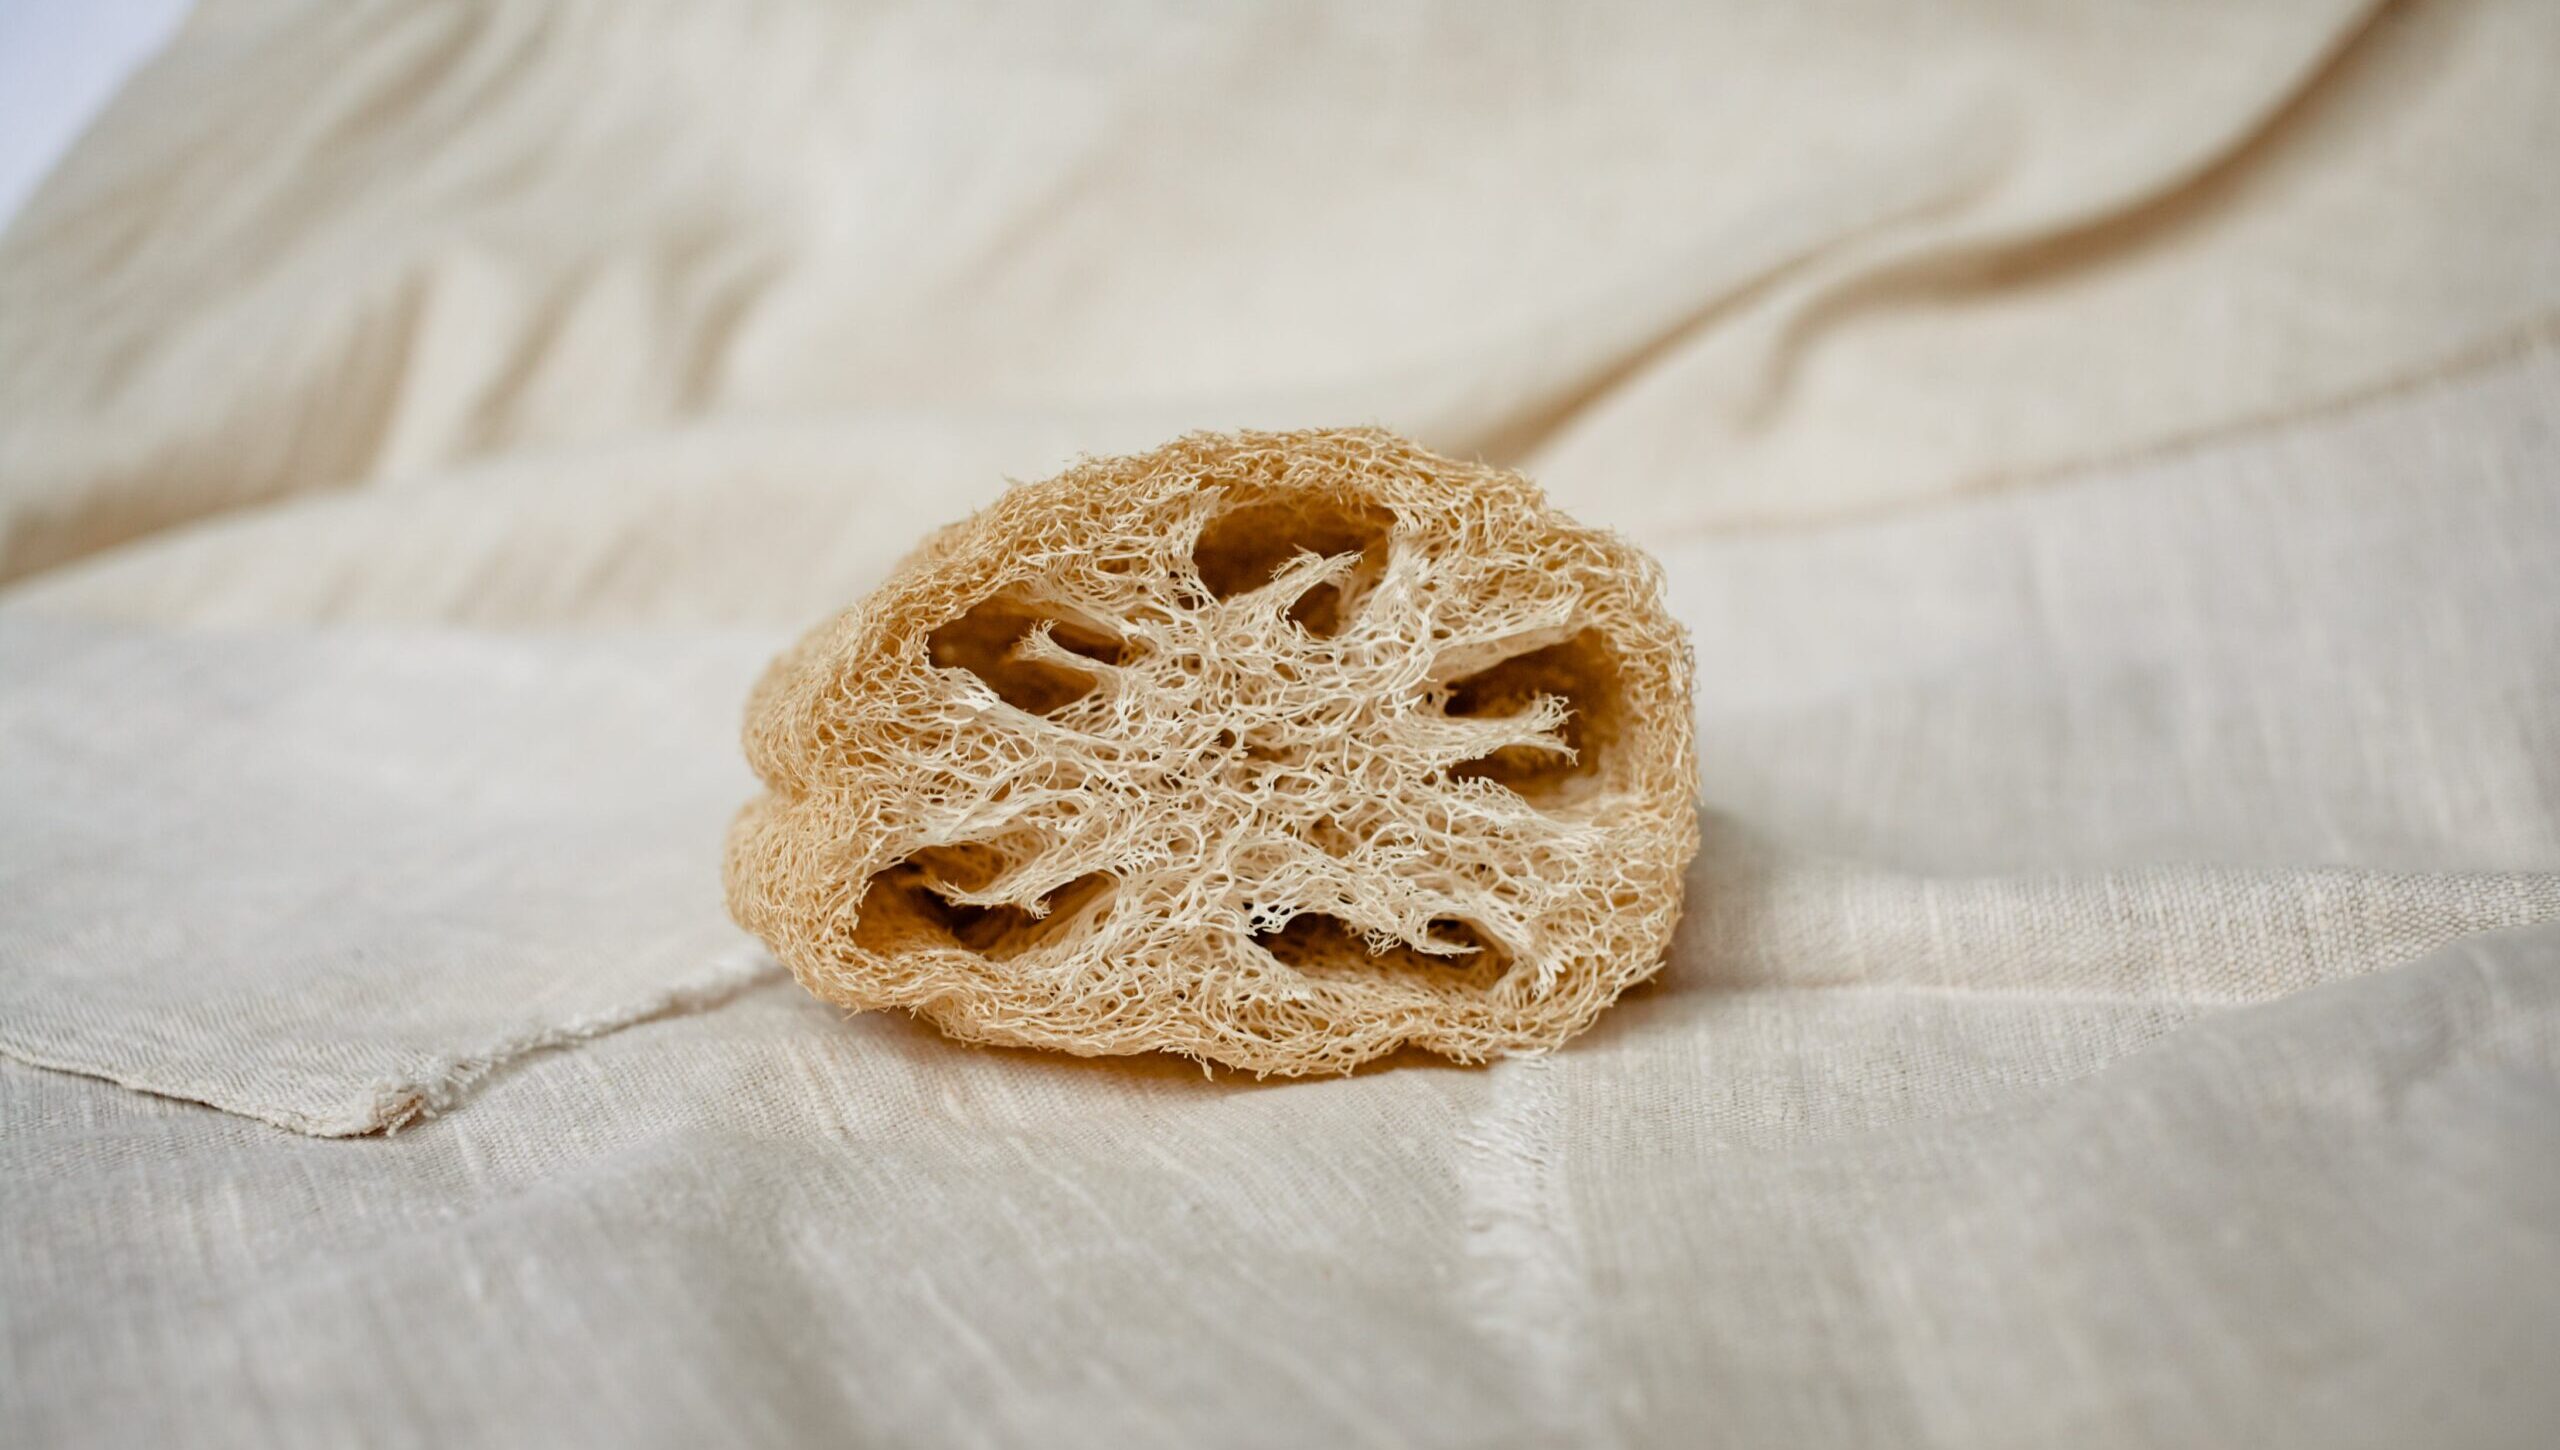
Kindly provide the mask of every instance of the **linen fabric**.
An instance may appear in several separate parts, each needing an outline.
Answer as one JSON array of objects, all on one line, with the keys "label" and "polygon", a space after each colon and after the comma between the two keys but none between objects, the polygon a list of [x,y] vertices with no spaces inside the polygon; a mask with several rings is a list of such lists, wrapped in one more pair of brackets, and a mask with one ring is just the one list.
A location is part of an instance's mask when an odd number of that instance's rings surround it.
[{"label": "linen fabric", "polygon": [[[333,5],[209,0],[0,236],[0,1233],[0,1431],[25,1444],[921,1444],[2542,1445],[2560,1417],[2560,506],[2560,9],[2519,0],[2364,6],[1316,6]],[[1187,429],[1368,423],[1526,471],[1565,509],[1645,545],[1695,646],[1704,845],[1666,968],[1562,1052],[1465,1070],[1418,1058],[1304,1082],[954,1045],[904,1016],[845,1017],[802,992],[720,910],[720,833],[752,788],[736,740],[747,685],[772,651],[879,580],[924,531],[1084,452],[1147,448]]]}]

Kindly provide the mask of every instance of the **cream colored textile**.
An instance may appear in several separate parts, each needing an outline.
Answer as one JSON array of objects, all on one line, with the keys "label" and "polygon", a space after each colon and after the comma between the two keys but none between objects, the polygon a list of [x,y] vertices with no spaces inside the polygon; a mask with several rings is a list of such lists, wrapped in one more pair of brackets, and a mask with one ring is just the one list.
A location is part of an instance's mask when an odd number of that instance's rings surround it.
[{"label": "cream colored textile", "polygon": [[525,1063],[464,1108],[393,1138],[330,1142],[0,1062],[11,1120],[1,1242],[11,1438],[28,1444],[768,1444],[2053,1446],[2058,1445],[2538,1446],[2547,1440],[2560,1137],[2560,933],[2475,938],[2399,969],[2229,1013],[2096,995],[1722,990],[1693,982],[1627,1002],[1575,1050],[1477,1072],[1425,1065],[1332,1082],[1207,1082],[1185,1065],[1121,1067],[948,1045],[905,1019],[838,1020],[788,985]]},{"label": "cream colored textile", "polygon": [[[0,237],[0,901],[0,1440],[45,1443],[2542,1445],[2560,1410],[2560,665],[2559,8],[2514,2],[2258,6],[1014,7],[210,4]],[[921,530],[1087,449],[1147,447],[1184,428],[1371,422],[1528,468],[1577,514],[1626,528],[1661,558],[1698,653],[1705,847],[1666,972],[1564,1052],[1472,1072],[1421,1062],[1296,1084],[956,1047],[902,1018],[843,1018],[793,988],[718,909],[720,826],[750,789],[735,738],[746,683],[769,650],[876,580]]]},{"label": "cream colored textile", "polygon": [[456,1102],[481,1073],[546,1042],[589,1034],[683,1004],[706,1005],[775,968],[724,919],[716,843],[752,778],[729,747],[738,699],[771,649],[769,640],[304,633],[188,637],[0,622],[0,789],[13,818],[0,852],[13,907],[0,936],[0,1051],[325,1135],[371,1132]]},{"label": "cream colored textile", "polygon": [[10,480],[0,567],[13,575],[224,508],[694,419],[860,412],[976,433],[985,415],[1071,419],[1064,444],[1149,443],[1180,425],[1384,421],[1446,450],[1525,454],[1567,503],[1615,517],[1785,512],[1912,496],[2137,448],[2419,371],[2560,312],[2560,185],[2549,162],[2560,10],[2527,3],[2104,6],[1640,5],[1490,12],[1483,7],[936,6],[866,14],[802,0],[357,7],[217,0],[117,105],[0,245],[0,461]]}]

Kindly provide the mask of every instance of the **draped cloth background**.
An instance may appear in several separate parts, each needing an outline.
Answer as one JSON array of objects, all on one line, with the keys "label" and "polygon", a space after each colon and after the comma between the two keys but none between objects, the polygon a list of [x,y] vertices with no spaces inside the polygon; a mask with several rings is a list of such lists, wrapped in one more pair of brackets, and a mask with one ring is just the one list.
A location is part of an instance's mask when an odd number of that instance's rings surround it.
[{"label": "draped cloth background", "polygon": [[[2285,5],[956,6],[210,3],[124,92],[0,240],[0,1365],[0,1425],[24,1443],[1165,1444],[2526,1445],[2560,1412],[2560,166],[2560,9],[2531,0]],[[904,1019],[842,1018],[801,994],[719,912],[718,838],[749,785],[733,739],[747,681],[782,641],[870,585],[922,530],[1083,452],[1147,446],[1188,428],[1370,422],[1529,470],[1564,507],[1655,549],[1698,648],[1707,843],[1667,968],[1565,1052],[1469,1072],[1422,1060],[1312,1083],[954,1047]]]}]

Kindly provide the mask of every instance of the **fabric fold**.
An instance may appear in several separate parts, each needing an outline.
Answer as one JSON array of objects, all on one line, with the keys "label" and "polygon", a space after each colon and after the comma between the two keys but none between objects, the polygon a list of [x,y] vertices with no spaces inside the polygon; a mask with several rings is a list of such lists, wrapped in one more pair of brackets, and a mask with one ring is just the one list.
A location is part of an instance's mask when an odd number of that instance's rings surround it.
[{"label": "fabric fold", "polygon": [[666,1013],[707,1008],[780,970],[726,919],[718,888],[718,841],[747,784],[733,744],[736,703],[773,645],[765,638],[358,636],[328,633],[182,634],[24,621],[0,625],[0,790],[12,818],[0,838],[0,1052],[328,1137],[382,1131],[453,1105],[488,1072],[533,1053]]}]

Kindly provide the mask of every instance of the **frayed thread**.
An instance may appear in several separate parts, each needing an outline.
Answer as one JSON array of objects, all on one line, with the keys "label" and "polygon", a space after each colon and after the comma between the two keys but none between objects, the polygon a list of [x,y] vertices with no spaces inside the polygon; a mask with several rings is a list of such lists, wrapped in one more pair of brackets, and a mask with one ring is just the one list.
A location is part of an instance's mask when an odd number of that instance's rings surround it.
[{"label": "frayed thread", "polygon": [[387,1136],[453,1108],[492,1074],[531,1055],[567,1046],[648,1021],[713,1009],[767,981],[781,979],[784,970],[771,954],[758,947],[740,947],[723,954],[705,974],[616,1009],[514,1034],[479,1052],[436,1059],[414,1075],[375,1086],[371,1130]]}]

